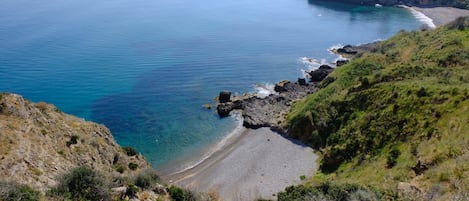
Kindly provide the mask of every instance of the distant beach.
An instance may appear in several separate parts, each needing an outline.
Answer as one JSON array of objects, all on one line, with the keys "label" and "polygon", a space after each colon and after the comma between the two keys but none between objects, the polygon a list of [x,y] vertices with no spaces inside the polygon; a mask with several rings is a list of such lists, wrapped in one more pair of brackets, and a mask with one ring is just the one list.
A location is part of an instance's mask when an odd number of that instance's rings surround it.
[{"label": "distant beach", "polygon": [[415,7],[411,7],[401,6],[403,7],[411,10],[415,17],[423,22],[429,26],[430,28],[434,28],[448,23],[458,18],[458,17],[469,16],[469,10],[450,7],[441,7],[427,8]]},{"label": "distant beach", "polygon": [[243,129],[240,135],[231,140],[209,157],[194,167],[178,173],[162,176],[170,183],[198,191],[209,192],[217,194],[225,200],[254,200],[258,198],[266,198],[273,199],[275,194],[290,185],[301,183],[301,177],[305,176],[310,177],[317,168],[316,160],[317,156],[310,147],[303,145],[299,142],[288,139],[266,128],[255,129]]}]

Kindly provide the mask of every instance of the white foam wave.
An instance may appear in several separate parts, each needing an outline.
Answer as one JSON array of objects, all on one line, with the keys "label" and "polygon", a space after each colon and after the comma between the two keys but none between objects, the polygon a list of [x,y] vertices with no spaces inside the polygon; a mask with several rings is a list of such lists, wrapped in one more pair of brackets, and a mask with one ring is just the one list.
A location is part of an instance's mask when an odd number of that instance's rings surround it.
[{"label": "white foam wave", "polygon": [[434,29],[437,27],[434,23],[433,20],[421,12],[418,11],[411,7],[406,6],[402,5],[400,7],[408,9],[416,19],[428,26],[429,28]]},{"label": "white foam wave", "polygon": [[274,89],[275,87],[275,85],[271,83],[264,83],[260,84],[256,84],[255,89],[256,92],[255,93],[257,97],[263,98],[276,93]]},{"label": "white foam wave", "polygon": [[234,130],[233,130],[225,137],[208,150],[200,159],[194,162],[186,164],[182,169],[177,171],[171,174],[177,174],[189,170],[199,165],[208,159],[214,154],[218,151],[222,150],[223,147],[228,144],[235,139],[241,136],[245,129],[242,124],[243,124],[243,120],[240,112],[231,112],[231,117],[235,119],[237,123],[237,125]]}]

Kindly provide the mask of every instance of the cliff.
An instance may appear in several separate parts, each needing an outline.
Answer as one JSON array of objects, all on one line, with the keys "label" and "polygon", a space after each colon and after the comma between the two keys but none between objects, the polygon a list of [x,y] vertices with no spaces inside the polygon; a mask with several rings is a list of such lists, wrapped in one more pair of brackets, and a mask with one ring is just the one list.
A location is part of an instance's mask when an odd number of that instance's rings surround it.
[{"label": "cliff", "polygon": [[[149,163],[140,155],[127,154],[115,141],[109,130],[105,126],[83,120],[73,116],[65,114],[52,105],[41,102],[33,103],[16,94],[1,93],[0,98],[0,177],[3,181],[29,185],[36,189],[43,191],[55,186],[59,177],[77,166],[87,166],[99,171],[107,177],[118,176],[129,176],[137,174],[141,170],[150,167]],[[137,164],[132,166],[138,166],[133,170],[129,169],[129,164]]]}]

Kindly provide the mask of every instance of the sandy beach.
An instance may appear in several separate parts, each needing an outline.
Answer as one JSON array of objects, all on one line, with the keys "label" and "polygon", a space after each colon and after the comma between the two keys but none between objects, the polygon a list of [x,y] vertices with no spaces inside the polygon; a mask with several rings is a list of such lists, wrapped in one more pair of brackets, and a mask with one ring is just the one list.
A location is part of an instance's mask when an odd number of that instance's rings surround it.
[{"label": "sandy beach", "polygon": [[178,173],[163,175],[164,178],[171,183],[190,189],[203,192],[215,192],[224,200],[254,200],[258,198],[266,198],[273,199],[275,194],[290,185],[302,183],[300,176],[310,177],[317,168],[316,161],[317,157],[311,148],[307,147],[296,141],[290,140],[274,132],[267,128],[262,128],[254,130],[243,128],[239,136],[231,140],[205,160],[194,167]]},{"label": "sandy beach", "polygon": [[414,7],[410,7],[410,8],[423,14],[432,20],[433,24],[437,26],[440,26],[448,23],[458,18],[459,17],[465,16],[469,16],[469,10],[455,8],[449,7],[442,7],[426,8]]}]

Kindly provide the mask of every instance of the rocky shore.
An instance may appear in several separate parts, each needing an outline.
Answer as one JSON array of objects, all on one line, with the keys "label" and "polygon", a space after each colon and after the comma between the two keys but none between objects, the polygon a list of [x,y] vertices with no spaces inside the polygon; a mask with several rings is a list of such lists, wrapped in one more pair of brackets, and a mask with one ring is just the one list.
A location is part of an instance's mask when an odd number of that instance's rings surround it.
[{"label": "rocky shore", "polygon": [[[237,110],[241,111],[243,119],[243,126],[247,128],[257,129],[263,127],[269,127],[273,130],[280,133],[285,133],[285,130],[281,126],[284,119],[284,115],[289,111],[292,104],[296,101],[301,99],[314,92],[321,87],[321,82],[333,82],[332,78],[327,77],[335,68],[348,62],[347,60],[338,60],[335,67],[327,65],[321,65],[318,69],[308,72],[306,78],[300,78],[295,82],[284,80],[277,83],[274,88],[275,93],[273,93],[265,97],[260,97],[253,94],[247,94],[240,96],[235,96],[231,97],[231,92],[227,91],[222,91],[218,97],[217,112],[220,117],[227,117],[232,111]],[[361,47],[353,46],[347,46],[347,51],[356,52]],[[344,52],[344,54],[352,54],[348,53]]]}]

